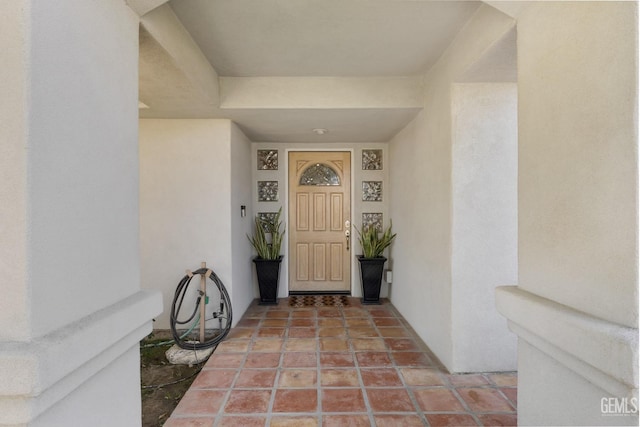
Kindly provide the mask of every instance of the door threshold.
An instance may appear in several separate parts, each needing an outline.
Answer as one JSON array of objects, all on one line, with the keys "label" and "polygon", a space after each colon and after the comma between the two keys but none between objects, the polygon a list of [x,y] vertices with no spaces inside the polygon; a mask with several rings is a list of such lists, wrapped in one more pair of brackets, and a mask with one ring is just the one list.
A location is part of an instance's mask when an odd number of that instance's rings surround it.
[{"label": "door threshold", "polygon": [[345,295],[350,296],[352,292],[348,291],[290,291],[288,296],[307,295]]}]

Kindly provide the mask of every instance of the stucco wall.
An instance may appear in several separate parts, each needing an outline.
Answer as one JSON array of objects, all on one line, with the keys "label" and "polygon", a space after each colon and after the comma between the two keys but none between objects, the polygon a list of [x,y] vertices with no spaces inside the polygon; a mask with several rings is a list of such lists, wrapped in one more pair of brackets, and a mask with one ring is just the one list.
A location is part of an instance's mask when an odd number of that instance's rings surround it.
[{"label": "stucco wall", "polygon": [[[33,422],[30,426],[37,427],[101,426],[139,426],[141,418],[140,379],[140,356],[137,344],[104,369],[97,373],[96,377],[85,383],[72,394],[68,396],[57,405]],[[122,378],[127,378],[130,383],[138,385],[135,387],[125,387],[122,382]]]},{"label": "stucco wall", "polygon": [[[254,143],[252,147],[252,171],[253,176],[252,191],[254,206],[252,217],[261,212],[277,212],[279,208],[283,206],[282,217],[287,228],[289,224],[287,207],[288,197],[288,184],[287,173],[288,151],[351,151],[352,161],[352,223],[354,227],[360,227],[362,223],[362,213],[382,213],[385,227],[389,225],[390,216],[389,211],[390,195],[389,176],[390,172],[388,147],[387,143],[338,143],[334,144]],[[360,278],[359,265],[355,256],[361,253],[356,234],[352,229],[352,237],[351,294],[358,297],[362,294]],[[279,181],[279,200],[275,202],[258,202],[257,181]],[[362,170],[362,149],[381,149],[383,154],[383,170]],[[278,150],[279,162],[278,170],[257,170],[257,149],[266,150]],[[362,181],[383,181],[382,201],[362,201]],[[284,259],[279,282],[278,297],[288,297],[288,268],[284,268],[288,263],[288,231],[283,248]],[[381,296],[386,297],[390,294],[392,286],[382,280]],[[391,256],[384,268],[393,269],[393,260]],[[255,295],[258,295],[257,280],[254,273],[254,283]],[[396,243],[393,244],[389,253],[392,254]]]},{"label": "stucco wall", "polygon": [[[453,161],[452,154],[451,85],[472,64],[482,57],[483,53],[506,34],[514,25],[513,20],[487,6],[481,6],[438,62],[425,78],[425,102],[423,111],[390,142],[391,195],[390,211],[400,242],[393,250],[394,278],[392,301],[420,336],[450,370],[454,368],[453,321],[452,268],[452,215],[453,192],[452,175]],[[459,310],[472,310],[472,307],[461,306]]]},{"label": "stucco wall", "polygon": [[510,327],[519,334],[519,425],[638,425],[637,415],[606,416],[601,413],[601,398],[625,399],[638,396],[638,84],[638,7],[636,2],[545,2],[532,4],[518,16],[519,165],[519,287],[498,291],[498,307],[510,319]]},{"label": "stucco wall", "polygon": [[[247,204],[250,211],[248,157],[249,143],[244,136],[229,120],[187,119],[141,119],[140,124],[140,205],[142,272],[143,288],[161,290],[164,296],[164,312],[156,318],[155,328],[168,329],[171,304],[177,284],[187,269],[196,270],[203,260],[220,277],[231,296],[235,314],[234,322],[238,321],[250,301],[244,292],[250,279],[251,265],[248,259],[249,244],[244,235],[250,221],[246,218],[240,218],[240,204]],[[197,285],[192,285],[194,293]],[[184,305],[187,312],[190,306]]]},{"label": "stucco wall", "polygon": [[603,397],[611,397],[604,390],[593,385],[589,380],[572,370],[567,369],[565,365],[529,343],[525,340],[521,340],[518,348],[519,352],[519,366],[528,367],[520,370],[518,393],[518,425],[527,426],[626,426],[638,426],[638,416],[620,414],[619,416],[614,414],[603,416],[601,403]]},{"label": "stucco wall", "polygon": [[[231,127],[231,201],[230,205],[231,225],[231,249],[233,280],[232,298],[236,311],[235,316],[239,319],[254,298],[254,288],[252,280],[253,263],[251,262],[252,256],[252,248],[245,236],[252,233],[253,222],[251,214],[252,204],[252,194],[251,143],[238,127],[232,122]],[[241,217],[241,206],[246,206],[246,217]]]},{"label": "stucco wall", "polygon": [[422,338],[442,361],[451,362],[452,350],[450,241],[451,217],[450,204],[451,192],[450,171],[451,163],[450,142],[446,134],[449,128],[448,93],[429,94],[429,102],[415,120],[405,128],[390,142],[390,153],[392,174],[391,181],[392,198],[391,214],[395,220],[395,228],[402,242],[393,249],[394,275],[393,303]]},{"label": "stucco wall", "polygon": [[565,4],[558,2],[542,6],[532,6],[518,21],[519,87],[521,97],[520,142],[520,229],[523,236],[519,248],[521,260],[519,285],[526,290],[622,325],[638,327],[637,203],[637,11],[635,2]]},{"label": "stucco wall", "polygon": [[27,219],[27,152],[25,148],[27,144],[28,125],[26,116],[27,106],[28,76],[26,72],[26,65],[29,60],[26,42],[29,31],[27,24],[28,16],[21,2],[2,2],[0,6],[0,49],[6,62],[0,69],[0,154],[0,197],[0,277],[2,281],[3,296],[0,300],[0,325],[12,325],[0,329],[0,340],[27,340],[31,334],[28,305],[29,291],[28,279],[25,274],[27,267],[27,230],[29,226]]},{"label": "stucco wall", "polygon": [[[95,4],[79,1],[31,2],[30,7],[29,73],[28,114],[29,118],[27,179],[29,188],[29,275],[33,336],[42,335],[135,293],[139,285],[137,159],[137,127],[134,119],[137,106],[137,16],[118,2],[108,1]],[[65,292],[61,292],[55,283],[64,283]]]},{"label": "stucco wall", "polygon": [[499,285],[513,284],[517,282],[517,106],[517,88],[515,83],[468,83],[455,85],[452,89],[453,141],[452,154],[452,211],[452,309],[453,371],[466,372],[515,370],[517,365],[516,336],[508,330],[506,323],[495,307],[494,289]]},{"label": "stucco wall", "polygon": [[[0,425],[69,425],[74,424],[113,425],[105,416],[103,396],[85,391],[120,389],[118,425],[140,424],[138,341],[151,330],[151,318],[160,308],[159,296],[139,291],[137,133],[137,15],[121,1],[86,2],[81,0],[63,0],[56,2],[20,1],[0,3],[0,49],[5,53],[0,88],[0,116],[2,188],[0,195],[0,279],[3,291],[0,313]],[[67,402],[83,402],[78,407]]]}]

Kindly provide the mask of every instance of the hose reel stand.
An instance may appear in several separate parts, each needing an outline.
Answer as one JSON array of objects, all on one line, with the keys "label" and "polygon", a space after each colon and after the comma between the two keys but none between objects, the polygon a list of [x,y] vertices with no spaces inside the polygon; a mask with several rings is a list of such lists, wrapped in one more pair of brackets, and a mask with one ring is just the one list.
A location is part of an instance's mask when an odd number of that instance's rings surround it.
[{"label": "hose reel stand", "polygon": [[[179,282],[175,292],[171,308],[170,319],[171,332],[176,343],[180,348],[187,350],[204,350],[215,346],[225,338],[231,328],[232,320],[232,311],[231,302],[227,291],[223,283],[213,270],[207,268],[205,263],[201,263],[201,268],[192,272],[187,270],[186,274]],[[198,291],[194,309],[188,319],[180,320],[179,315],[193,277],[200,275],[200,287]],[[219,293],[219,305],[216,311],[211,312],[207,318],[207,305],[209,301],[206,286],[207,279],[213,281]],[[206,321],[218,319],[219,328],[211,330],[206,329]],[[198,341],[191,332],[199,325]]]}]

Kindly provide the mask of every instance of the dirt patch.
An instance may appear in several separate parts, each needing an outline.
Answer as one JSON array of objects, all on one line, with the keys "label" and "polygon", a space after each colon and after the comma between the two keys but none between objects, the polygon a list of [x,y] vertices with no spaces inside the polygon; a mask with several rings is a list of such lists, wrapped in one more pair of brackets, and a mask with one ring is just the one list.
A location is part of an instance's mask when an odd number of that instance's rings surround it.
[{"label": "dirt patch", "polygon": [[170,364],[165,357],[165,353],[173,343],[165,343],[171,339],[170,331],[155,331],[140,342],[141,359],[140,363],[141,373],[142,427],[153,427],[162,426],[169,417],[194,380],[204,363],[191,366]]}]

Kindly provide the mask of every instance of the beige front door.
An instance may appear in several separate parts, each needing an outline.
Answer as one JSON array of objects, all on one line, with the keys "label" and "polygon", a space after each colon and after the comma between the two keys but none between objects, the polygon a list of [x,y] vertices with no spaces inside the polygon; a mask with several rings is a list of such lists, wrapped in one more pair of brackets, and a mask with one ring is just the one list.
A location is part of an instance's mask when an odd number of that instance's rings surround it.
[{"label": "beige front door", "polygon": [[349,235],[351,218],[350,213],[351,165],[350,152],[289,152],[289,292],[339,292],[350,291],[351,244]]}]

